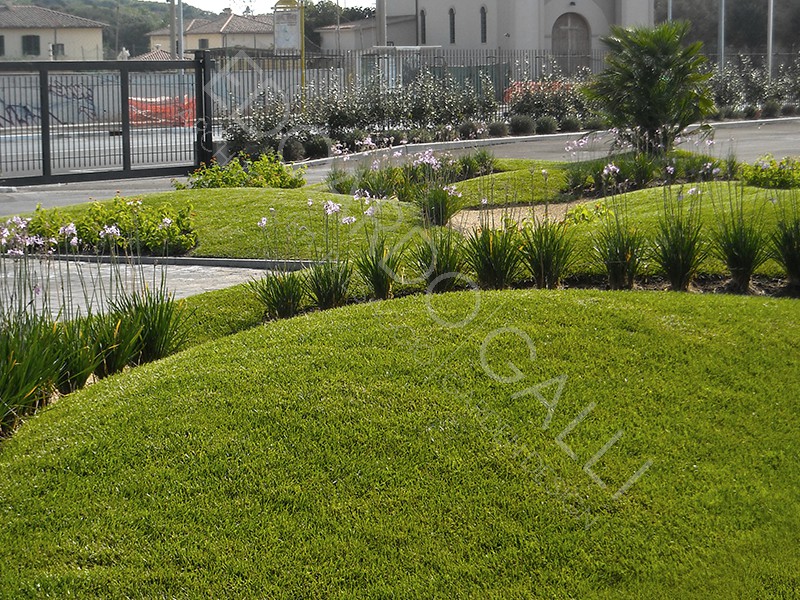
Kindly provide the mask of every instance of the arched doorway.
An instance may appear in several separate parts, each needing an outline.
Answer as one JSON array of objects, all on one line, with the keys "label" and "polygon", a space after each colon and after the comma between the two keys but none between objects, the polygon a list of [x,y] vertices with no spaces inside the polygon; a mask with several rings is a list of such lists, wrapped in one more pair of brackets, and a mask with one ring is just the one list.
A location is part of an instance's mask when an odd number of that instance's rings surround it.
[{"label": "arched doorway", "polygon": [[552,50],[554,58],[560,69],[566,74],[573,74],[580,67],[589,67],[591,63],[591,35],[589,25],[585,18],[576,13],[565,13],[558,18],[553,26],[552,37]]}]

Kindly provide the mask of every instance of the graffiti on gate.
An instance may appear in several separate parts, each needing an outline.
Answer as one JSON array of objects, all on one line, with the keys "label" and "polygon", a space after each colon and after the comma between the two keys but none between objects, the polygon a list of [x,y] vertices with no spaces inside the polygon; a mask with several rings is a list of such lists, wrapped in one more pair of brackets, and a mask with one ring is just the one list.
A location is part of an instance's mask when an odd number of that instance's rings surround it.
[{"label": "graffiti on gate", "polygon": [[[50,115],[52,124],[71,124],[91,122],[96,121],[98,113],[95,101],[95,87],[81,83],[66,83],[55,80],[49,83]],[[41,124],[41,108],[37,94],[39,89],[28,89],[23,98],[16,98],[11,101],[7,101],[1,96],[4,88],[0,87],[0,127],[6,127],[35,126]]]}]

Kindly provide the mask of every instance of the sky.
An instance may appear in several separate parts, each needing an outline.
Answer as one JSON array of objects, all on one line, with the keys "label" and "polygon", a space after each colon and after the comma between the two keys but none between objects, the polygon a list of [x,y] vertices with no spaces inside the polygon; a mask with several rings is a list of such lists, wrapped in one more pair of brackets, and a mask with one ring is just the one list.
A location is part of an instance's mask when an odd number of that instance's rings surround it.
[{"label": "sky", "polygon": [[[231,8],[236,14],[242,14],[248,5],[258,14],[271,13],[275,2],[271,0],[266,2],[256,0],[252,1],[244,0],[184,0],[184,3],[191,5],[204,10],[220,13],[226,8]],[[339,0],[341,8],[352,7],[375,7],[375,0]]]}]

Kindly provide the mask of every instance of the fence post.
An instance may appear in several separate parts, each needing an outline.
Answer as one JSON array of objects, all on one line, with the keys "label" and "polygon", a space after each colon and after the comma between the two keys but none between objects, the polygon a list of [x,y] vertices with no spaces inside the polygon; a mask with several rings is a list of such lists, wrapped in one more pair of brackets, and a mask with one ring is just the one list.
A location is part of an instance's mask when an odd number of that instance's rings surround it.
[{"label": "fence post", "polygon": [[197,134],[197,142],[196,163],[198,167],[202,163],[209,164],[214,155],[212,126],[213,111],[213,100],[210,89],[212,76],[210,52],[206,50],[197,50],[195,54],[196,91],[195,91]]},{"label": "fence post", "polygon": [[49,82],[49,74],[46,65],[40,64],[39,69],[40,114],[41,134],[42,175],[42,177],[49,178],[52,174],[50,132]]},{"label": "fence post", "polygon": [[130,111],[130,73],[128,65],[123,61],[121,61],[120,70],[120,89],[121,111],[122,145],[123,172],[128,172],[132,170],[131,151],[131,134]]}]

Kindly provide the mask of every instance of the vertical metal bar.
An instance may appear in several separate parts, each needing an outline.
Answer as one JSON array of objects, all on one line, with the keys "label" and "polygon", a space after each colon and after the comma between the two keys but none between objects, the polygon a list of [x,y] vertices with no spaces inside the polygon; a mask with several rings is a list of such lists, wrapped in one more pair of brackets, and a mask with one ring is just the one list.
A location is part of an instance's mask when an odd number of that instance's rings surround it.
[{"label": "vertical metal bar", "polygon": [[52,173],[50,140],[50,116],[49,93],[49,77],[46,65],[39,65],[40,118],[41,133],[42,174],[45,178],[50,177]]},{"label": "vertical metal bar", "polygon": [[125,61],[120,61],[120,102],[122,134],[122,150],[123,172],[128,172],[132,170],[131,155],[131,135],[130,112],[130,106],[129,102],[130,96],[129,67]]}]

